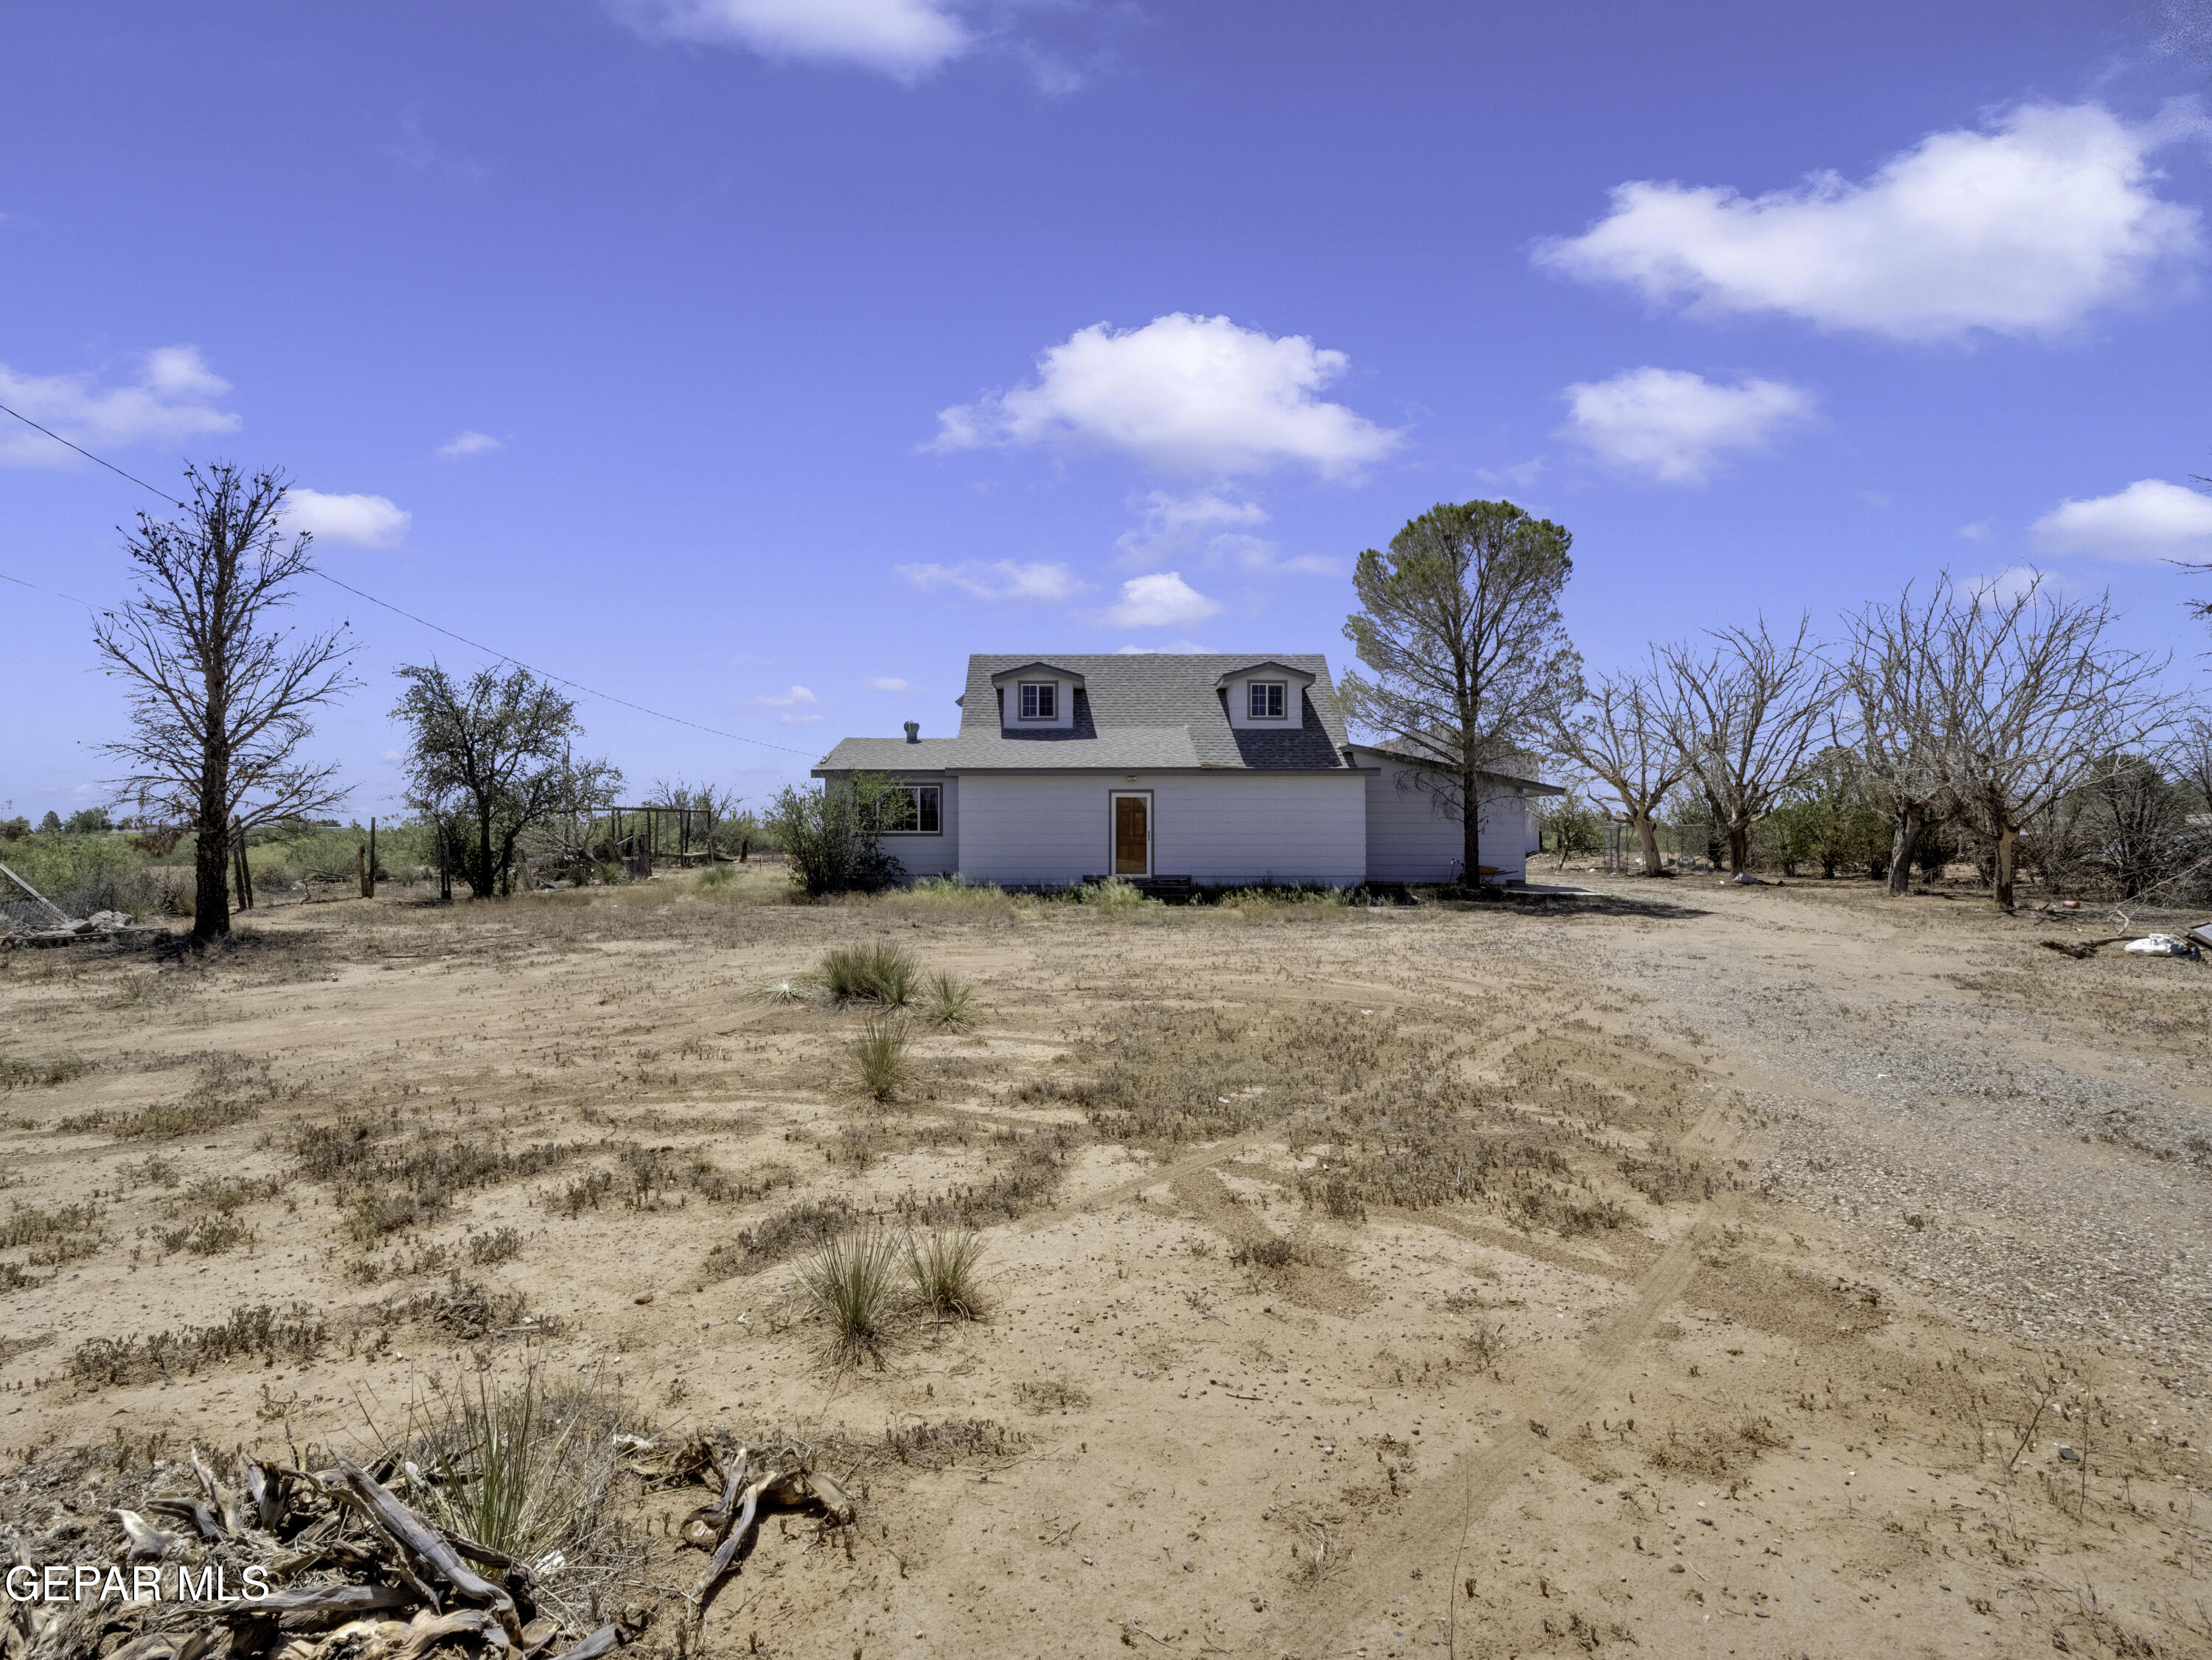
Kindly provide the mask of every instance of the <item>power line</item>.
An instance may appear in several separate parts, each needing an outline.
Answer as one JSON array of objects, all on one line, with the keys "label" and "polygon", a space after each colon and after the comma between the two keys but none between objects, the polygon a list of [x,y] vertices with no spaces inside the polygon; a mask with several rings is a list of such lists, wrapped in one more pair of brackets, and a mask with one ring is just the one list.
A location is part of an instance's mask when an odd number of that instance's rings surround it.
[{"label": "power line", "polygon": [[[314,568],[308,573],[405,619],[552,682],[592,697],[655,718],[730,740],[804,757],[811,753],[714,728],[641,705],[528,664],[522,660],[438,625]],[[56,433],[3,403],[0,412],[9,415],[114,473],[185,510],[186,505],[167,496],[165,492]],[[58,593],[1,573],[0,578],[35,591]],[[59,595],[92,609],[88,603],[71,596]]]}]

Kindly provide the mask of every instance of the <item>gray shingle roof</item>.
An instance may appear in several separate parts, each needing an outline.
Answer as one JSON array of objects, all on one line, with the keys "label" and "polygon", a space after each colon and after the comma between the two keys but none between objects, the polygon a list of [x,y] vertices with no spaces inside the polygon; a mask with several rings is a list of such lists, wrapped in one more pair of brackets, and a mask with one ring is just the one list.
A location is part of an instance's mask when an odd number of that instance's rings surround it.
[{"label": "gray shingle roof", "polygon": [[[1313,655],[1147,654],[1055,655],[1044,660],[1081,676],[1071,728],[1003,730],[993,676],[1041,661],[1036,655],[974,655],[969,658],[959,736],[909,744],[899,739],[847,738],[817,765],[818,772],[1015,769],[1350,771],[1342,712],[1324,657]],[[1315,676],[1299,699],[1299,724],[1265,730],[1232,728],[1218,684],[1225,675],[1267,662]]]}]

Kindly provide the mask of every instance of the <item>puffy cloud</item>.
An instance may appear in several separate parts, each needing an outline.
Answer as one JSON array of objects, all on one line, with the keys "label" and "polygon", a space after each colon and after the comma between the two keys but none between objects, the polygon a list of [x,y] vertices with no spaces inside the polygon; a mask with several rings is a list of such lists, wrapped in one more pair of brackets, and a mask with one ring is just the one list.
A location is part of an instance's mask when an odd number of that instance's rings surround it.
[{"label": "puffy cloud", "polygon": [[1778,433],[1811,418],[1814,400],[1800,387],[1754,378],[1728,386],[1689,372],[1646,367],[1623,373],[1602,382],[1573,384],[1565,390],[1571,414],[1560,433],[1573,438],[1609,463],[1667,482],[1693,482],[1704,481],[1723,451],[1763,448]]},{"label": "puffy cloud", "polygon": [[[146,442],[178,443],[198,436],[234,431],[240,423],[238,415],[213,407],[231,388],[213,373],[196,346],[173,344],[145,354],[135,384],[103,389],[90,372],[42,376],[21,375],[0,364],[0,399],[40,425],[89,449],[115,449]],[[80,459],[71,451],[27,428],[10,423],[14,430],[0,433],[0,463],[17,465],[67,465]]]},{"label": "puffy cloud", "polygon": [[327,494],[295,485],[287,491],[283,513],[287,530],[308,532],[321,540],[369,548],[386,548],[398,544],[411,524],[411,515],[382,495],[359,494]]},{"label": "puffy cloud", "polygon": [[1796,187],[1747,198],[1731,188],[1637,180],[1614,188],[1611,212],[1581,236],[1540,244],[1537,262],[1576,278],[1632,286],[1654,303],[1682,301],[1707,314],[1779,312],[1826,326],[1914,340],[1952,338],[1976,329],[2025,336],[2064,330],[2095,307],[2133,294],[2161,270],[2198,253],[2198,212],[2156,196],[2149,153],[2203,123],[2185,104],[2150,124],[2129,124],[2097,104],[2019,106],[1982,130],[1943,130],[1884,163],[1863,184],[1822,172]]},{"label": "puffy cloud", "polygon": [[975,38],[942,0],[610,0],[614,15],[647,39],[678,40],[745,49],[774,60],[857,65],[912,83],[970,49]]},{"label": "puffy cloud", "polygon": [[754,701],[765,706],[777,707],[790,707],[793,706],[815,704],[819,700],[811,691],[801,685],[793,684],[787,694],[778,696],[762,696]]},{"label": "puffy cloud", "polygon": [[2035,522],[2029,533],[2039,550],[2053,554],[2088,554],[2122,559],[2203,558],[2212,548],[2212,499],[2193,489],[2157,478],[2137,480],[2116,494],[2094,499],[2068,500]]},{"label": "puffy cloud", "polygon": [[1344,373],[1349,359],[1302,336],[1275,337],[1237,325],[1230,318],[1173,313],[1137,329],[1116,331],[1104,323],[1083,329],[1042,354],[1035,383],[941,411],[935,450],[1059,441],[1086,441],[1124,451],[1166,472],[1208,474],[1255,472],[1286,462],[1306,463],[1328,478],[1353,474],[1391,451],[1401,436],[1316,394]]},{"label": "puffy cloud", "polygon": [[1220,613],[1222,605],[1192,589],[1178,573],[1170,572],[1138,577],[1123,583],[1118,600],[1105,612],[1104,621],[1115,627],[1179,627],[1199,622]]},{"label": "puffy cloud", "polygon": [[909,689],[908,682],[902,678],[892,677],[871,677],[865,682],[866,689],[876,692],[887,693],[902,692]]},{"label": "puffy cloud", "polygon": [[950,586],[985,600],[1060,601],[1073,597],[1085,586],[1066,566],[1058,563],[969,560],[952,566],[934,563],[896,566],[898,573],[925,591]]},{"label": "puffy cloud", "polygon": [[437,448],[435,454],[442,459],[460,459],[501,450],[505,447],[501,440],[491,435],[471,429],[464,431]]},{"label": "puffy cloud", "polygon": [[1955,533],[1962,539],[1977,542],[1985,542],[1990,539],[1992,532],[1991,521],[1983,520],[1961,525]]}]

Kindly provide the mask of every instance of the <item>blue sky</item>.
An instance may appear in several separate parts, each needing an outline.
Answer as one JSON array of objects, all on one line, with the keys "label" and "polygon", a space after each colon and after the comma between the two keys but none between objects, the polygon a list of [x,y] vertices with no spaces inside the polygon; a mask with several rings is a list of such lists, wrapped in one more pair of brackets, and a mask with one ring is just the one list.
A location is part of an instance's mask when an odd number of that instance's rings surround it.
[{"label": "blue sky", "polygon": [[[1704,627],[1811,608],[1817,621],[1936,570],[1988,577],[2033,564],[2124,605],[2130,641],[2200,661],[2171,557],[2212,558],[2204,394],[2208,63],[2190,8],[2030,0],[1916,5],[1121,3],[1120,0],[623,0],[173,6],[12,6],[0,20],[0,400],[158,483],[193,457],[287,469],[333,575],[541,667],[781,749],[715,738],[586,699],[587,741],[643,785],[681,774],[762,797],[848,733],[946,732],[969,651],[1345,651],[1350,559],[1436,500],[1507,494],[1576,535],[1570,624],[1595,669]],[[94,669],[83,609],[54,595],[0,584],[0,654],[9,669],[0,798],[31,813],[98,801],[121,700]],[[151,499],[23,428],[0,433],[0,573],[101,605],[128,591],[117,527]],[[397,809],[393,667],[480,655],[315,584],[299,621],[351,620],[364,687],[321,725],[313,752],[343,761],[359,814]]]}]

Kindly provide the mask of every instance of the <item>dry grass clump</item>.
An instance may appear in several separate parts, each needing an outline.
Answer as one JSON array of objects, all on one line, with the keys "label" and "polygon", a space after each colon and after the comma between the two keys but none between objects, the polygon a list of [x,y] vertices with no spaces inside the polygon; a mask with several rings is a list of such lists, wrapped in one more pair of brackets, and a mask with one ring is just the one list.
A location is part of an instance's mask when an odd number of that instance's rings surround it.
[{"label": "dry grass clump", "polygon": [[1686,1165],[1670,1159],[1643,1160],[1625,1156],[1619,1162],[1619,1172],[1624,1181],[1655,1205],[1663,1206],[1671,1201],[1711,1200],[1714,1192],[1714,1179],[1695,1161]]},{"label": "dry grass clump", "polygon": [[903,888],[891,889],[877,897],[872,903],[892,914],[927,918],[933,920],[1000,921],[1012,918],[1026,906],[1033,906],[1036,901],[1010,895],[994,883],[968,883],[956,876],[921,877]]},{"label": "dry grass clump", "polygon": [[1048,1378],[1022,1381],[1016,1385],[1016,1395],[1030,1411],[1040,1414],[1084,1409],[1091,1405],[1092,1397],[1086,1390],[1065,1380]]},{"label": "dry grass clump", "polygon": [[941,972],[933,975],[928,983],[925,1015],[930,1024],[944,1030],[963,1030],[972,1022],[972,989]]},{"label": "dry grass clump", "polygon": [[626,1203],[634,1211],[663,1209],[672,1195],[680,1207],[692,1193],[711,1201],[726,1202],[736,1197],[738,1187],[708,1157],[698,1153],[683,1153],[671,1147],[629,1146],[620,1152],[627,1187]]},{"label": "dry grass clump", "polygon": [[839,1002],[859,1001],[878,1003],[891,1008],[904,1007],[913,1000],[920,979],[921,967],[910,953],[902,947],[880,942],[864,946],[837,948],[824,954],[818,972],[830,996]]},{"label": "dry grass clump", "polygon": [[313,1360],[329,1344],[329,1328],[307,1303],[296,1301],[281,1314],[271,1306],[240,1306],[221,1326],[185,1328],[138,1336],[89,1339],[80,1344],[70,1360],[68,1372],[76,1380],[94,1388],[193,1374],[203,1368],[230,1360],[258,1357],[267,1362]]},{"label": "dry grass clump", "polygon": [[888,1103],[908,1086],[913,1076],[909,1056],[910,1028],[902,1015],[887,1014],[868,1016],[850,1052],[850,1081],[856,1094],[880,1104]]},{"label": "dry grass clump", "polygon": [[1782,1448],[1789,1443],[1769,1418],[1752,1415],[1729,1428],[1711,1428],[1695,1431],[1669,1430],[1666,1439],[1646,1456],[1645,1462],[1650,1468],[1674,1474],[1714,1479],[1747,1469],[1763,1451]]},{"label": "dry grass clump", "polygon": [[495,1230],[471,1235],[467,1243],[466,1254],[471,1264],[480,1266],[497,1266],[515,1259],[521,1254],[523,1241],[520,1231],[511,1226],[504,1226]]},{"label": "dry grass clump", "polygon": [[1164,912],[1165,907],[1160,901],[1148,899],[1142,891],[1127,881],[1117,877],[1084,885],[1073,894],[1077,903],[1090,913],[1117,920],[1128,920],[1146,913]]},{"label": "dry grass clump", "polygon": [[795,1203],[767,1220],[758,1228],[740,1232],[736,1240],[719,1243],[708,1254],[703,1269],[708,1282],[758,1273],[800,1252],[817,1246],[858,1225],[859,1214],[842,1198]]},{"label": "dry grass clump", "polygon": [[1525,1139],[1482,1129],[1455,1111],[1443,1109],[1408,1114],[1394,1124],[1385,1121],[1367,1136],[1336,1145],[1317,1169],[1300,1174],[1297,1188],[1302,1200],[1343,1220],[1364,1220],[1370,1205],[1413,1209],[1480,1199],[1498,1186],[1516,1187],[1539,1177],[1565,1178],[1571,1168],[1559,1152]]},{"label": "dry grass clump", "polygon": [[595,1376],[572,1381],[551,1378],[533,1361],[517,1378],[498,1384],[479,1372],[473,1384],[434,1384],[410,1408],[405,1432],[386,1447],[404,1481],[405,1497],[441,1528],[526,1562],[541,1560],[550,1553],[588,1559],[608,1523],[608,1495],[616,1471],[614,1436],[642,1427],[618,1393]]},{"label": "dry grass clump", "polygon": [[399,1122],[397,1112],[386,1117],[347,1116],[330,1124],[298,1126],[291,1137],[291,1151],[299,1173],[335,1187],[349,1232],[357,1243],[372,1244],[394,1233],[442,1221],[457,1195],[552,1172],[592,1149],[591,1144],[535,1142],[516,1150],[451,1131],[423,1129],[402,1140],[394,1140]]},{"label": "dry grass clump", "polygon": [[872,1355],[880,1360],[880,1346],[891,1304],[892,1287],[906,1251],[906,1241],[888,1230],[872,1226],[841,1233],[823,1241],[800,1269],[800,1281],[817,1312],[827,1317],[832,1328],[831,1354],[840,1364],[850,1364]]},{"label": "dry grass clump", "polygon": [[236,1215],[228,1212],[204,1215],[187,1224],[172,1227],[157,1226],[151,1231],[164,1254],[183,1253],[196,1256],[210,1256],[253,1245],[258,1235]]},{"label": "dry grass clump", "polygon": [[981,1239],[973,1231],[937,1229],[908,1240],[907,1266],[919,1306],[939,1318],[973,1320],[980,1317],[981,1300],[978,1273],[984,1248]]}]

